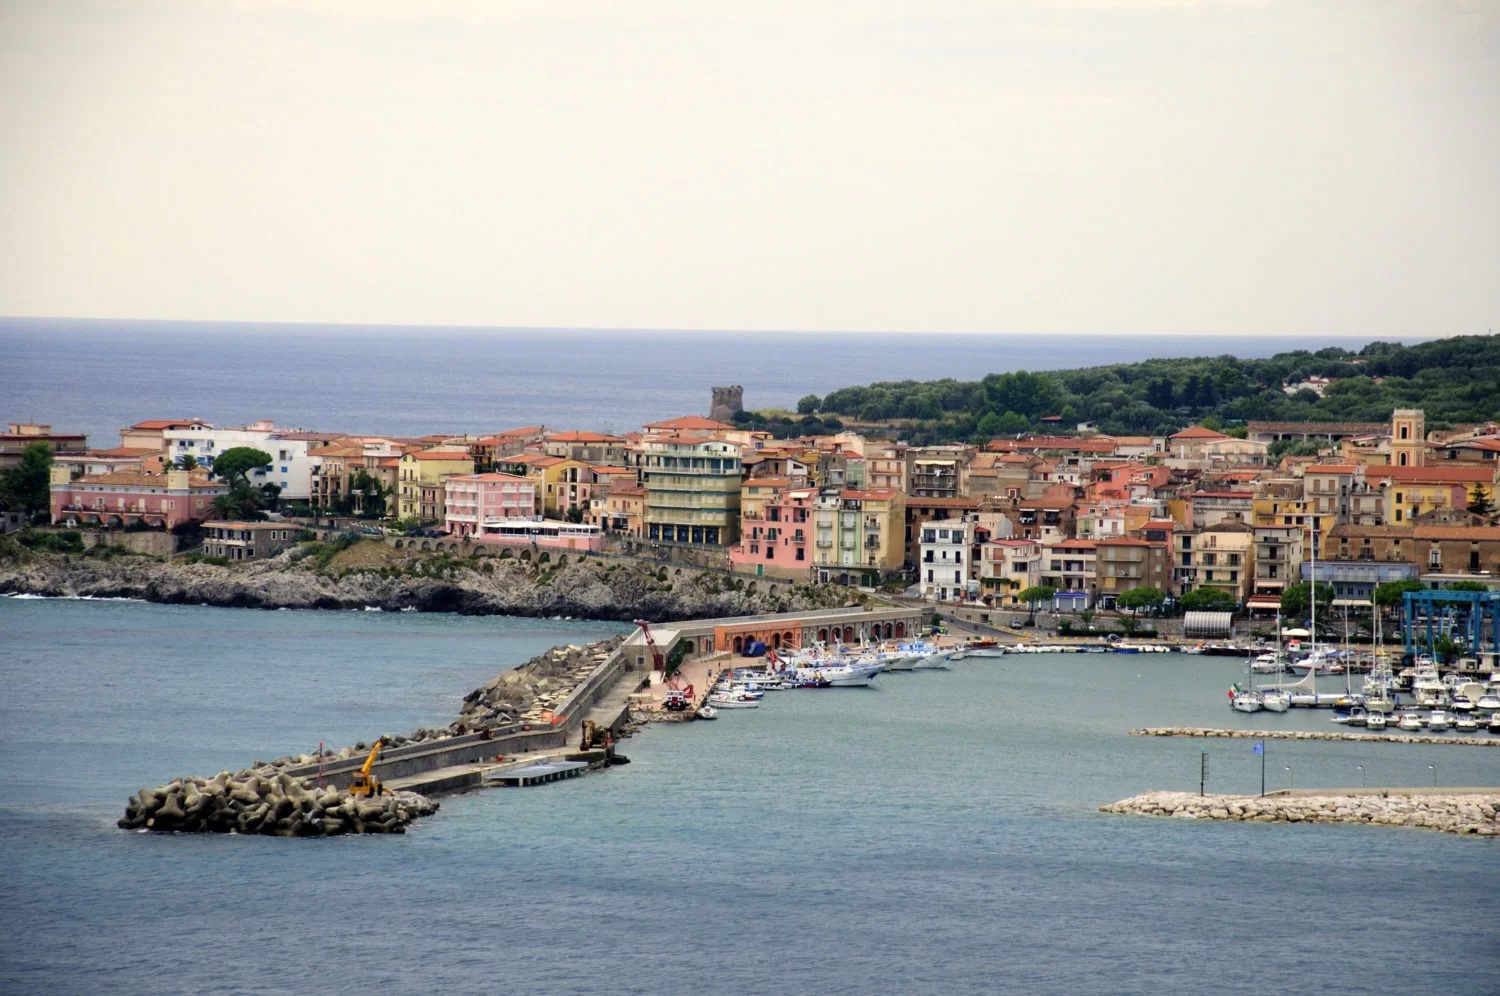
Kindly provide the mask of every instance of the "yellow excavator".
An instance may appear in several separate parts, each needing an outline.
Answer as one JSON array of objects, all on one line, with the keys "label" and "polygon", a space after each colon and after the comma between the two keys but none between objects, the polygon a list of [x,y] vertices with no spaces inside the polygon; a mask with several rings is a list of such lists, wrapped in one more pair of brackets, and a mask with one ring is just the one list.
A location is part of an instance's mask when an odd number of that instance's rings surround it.
[{"label": "yellow excavator", "polygon": [[375,743],[369,755],[360,770],[353,775],[347,792],[352,796],[373,796],[392,793],[387,787],[370,773],[386,741],[382,738]]}]

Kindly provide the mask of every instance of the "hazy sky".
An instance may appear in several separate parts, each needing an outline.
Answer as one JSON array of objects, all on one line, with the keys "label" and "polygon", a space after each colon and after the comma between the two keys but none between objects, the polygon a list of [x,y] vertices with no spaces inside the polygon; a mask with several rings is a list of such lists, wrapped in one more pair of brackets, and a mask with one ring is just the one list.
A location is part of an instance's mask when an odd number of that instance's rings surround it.
[{"label": "hazy sky", "polygon": [[1500,325],[1500,2],[1169,2],[1090,0],[747,1],[175,0],[0,0],[0,314],[540,326],[941,331],[1304,332],[1382,335],[1472,333]]}]

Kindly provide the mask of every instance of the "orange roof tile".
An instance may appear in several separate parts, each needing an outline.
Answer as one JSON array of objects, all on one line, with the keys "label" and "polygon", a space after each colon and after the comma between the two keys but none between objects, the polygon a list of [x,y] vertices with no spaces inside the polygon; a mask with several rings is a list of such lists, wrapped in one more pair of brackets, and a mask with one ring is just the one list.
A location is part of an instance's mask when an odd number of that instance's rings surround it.
[{"label": "orange roof tile", "polygon": [[1190,427],[1172,435],[1168,438],[1175,440],[1192,440],[1196,439],[1207,440],[1227,439],[1231,438],[1220,432],[1199,425]]}]

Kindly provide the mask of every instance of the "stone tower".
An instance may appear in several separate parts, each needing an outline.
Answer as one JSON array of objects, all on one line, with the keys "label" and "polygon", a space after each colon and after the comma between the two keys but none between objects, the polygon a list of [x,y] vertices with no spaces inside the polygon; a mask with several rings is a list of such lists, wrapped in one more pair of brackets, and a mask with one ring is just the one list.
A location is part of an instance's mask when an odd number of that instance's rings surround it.
[{"label": "stone tower", "polygon": [[720,386],[712,387],[711,407],[708,417],[716,421],[731,423],[735,413],[743,411],[743,386]]},{"label": "stone tower", "polygon": [[1425,412],[1419,409],[1395,409],[1392,414],[1391,425],[1390,457],[1392,466],[1422,466],[1426,464]]}]

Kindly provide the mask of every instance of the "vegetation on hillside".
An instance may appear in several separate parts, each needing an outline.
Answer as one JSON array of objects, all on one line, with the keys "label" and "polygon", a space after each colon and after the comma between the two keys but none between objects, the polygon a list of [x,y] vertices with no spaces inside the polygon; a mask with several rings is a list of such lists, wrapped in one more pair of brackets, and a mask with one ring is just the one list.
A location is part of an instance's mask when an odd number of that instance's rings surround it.
[{"label": "vegetation on hillside", "polygon": [[[915,442],[991,438],[1045,428],[1044,418],[1057,415],[1064,430],[1087,420],[1110,434],[1168,434],[1197,422],[1226,429],[1251,420],[1383,422],[1395,407],[1424,408],[1429,427],[1488,420],[1500,416],[1500,335],[1454,337],[1410,345],[1375,341],[1356,351],[1338,347],[1282,353],[1266,359],[1240,359],[1231,355],[1156,360],[1058,371],[990,374],[977,381],[904,381],[840,388],[823,397],[805,396],[796,406],[803,419],[746,413],[736,421],[785,435],[806,433],[856,420],[864,426],[900,426],[899,436]],[[1313,376],[1334,380],[1321,396],[1308,388],[1287,394],[1283,386],[1301,384]]]}]

